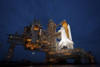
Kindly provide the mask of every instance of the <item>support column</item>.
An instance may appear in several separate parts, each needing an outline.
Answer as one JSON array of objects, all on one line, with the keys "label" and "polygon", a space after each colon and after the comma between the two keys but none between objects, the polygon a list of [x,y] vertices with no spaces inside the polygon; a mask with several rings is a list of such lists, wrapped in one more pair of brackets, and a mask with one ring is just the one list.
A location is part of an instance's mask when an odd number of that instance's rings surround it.
[{"label": "support column", "polygon": [[9,51],[8,49],[8,54],[6,56],[5,60],[7,61],[11,61],[15,48],[15,44],[10,44]]}]

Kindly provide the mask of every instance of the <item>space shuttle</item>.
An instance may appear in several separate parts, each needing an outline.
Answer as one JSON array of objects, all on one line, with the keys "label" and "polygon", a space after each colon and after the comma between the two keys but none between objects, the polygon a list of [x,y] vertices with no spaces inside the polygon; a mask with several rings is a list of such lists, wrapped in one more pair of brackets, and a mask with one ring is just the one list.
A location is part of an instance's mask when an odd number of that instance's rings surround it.
[{"label": "space shuttle", "polygon": [[61,34],[61,39],[58,45],[60,49],[64,47],[67,47],[67,49],[73,49],[73,46],[74,42],[72,40],[71,32],[69,23],[67,26],[67,22],[65,20],[63,21],[62,22],[62,26],[60,30],[59,31]]}]

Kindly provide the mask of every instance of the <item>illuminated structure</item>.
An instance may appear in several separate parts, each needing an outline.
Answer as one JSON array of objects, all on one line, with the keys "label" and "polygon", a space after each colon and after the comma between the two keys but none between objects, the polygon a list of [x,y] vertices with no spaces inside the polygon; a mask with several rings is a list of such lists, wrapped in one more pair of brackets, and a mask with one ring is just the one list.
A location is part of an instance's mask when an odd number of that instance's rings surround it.
[{"label": "illuminated structure", "polygon": [[[66,61],[66,59],[75,59],[75,61],[80,61],[78,60],[84,59],[88,61],[86,62],[93,63],[93,57],[91,53],[91,55],[87,52],[86,52],[82,49],[78,48],[74,48],[73,45],[74,44],[72,40],[71,32],[69,24],[67,26],[67,22],[65,20],[60,23],[60,24],[57,25],[53,22],[55,21],[49,20],[49,24],[47,26],[47,31],[42,29],[42,27],[40,23],[40,21],[38,21],[34,20],[34,22],[28,26],[24,27],[24,29],[23,33],[19,34],[18,33],[18,32],[14,34],[9,34],[8,40],[8,44],[9,43],[11,44],[7,55],[5,59],[8,60],[10,60],[13,55],[14,50],[16,45],[23,45],[26,50],[37,51],[45,52],[46,54],[46,62],[50,62],[55,63],[63,61]],[[56,28],[60,25],[62,25],[61,30],[60,29],[57,33],[56,31]],[[61,39],[59,43],[57,40],[58,39],[56,38]]]}]

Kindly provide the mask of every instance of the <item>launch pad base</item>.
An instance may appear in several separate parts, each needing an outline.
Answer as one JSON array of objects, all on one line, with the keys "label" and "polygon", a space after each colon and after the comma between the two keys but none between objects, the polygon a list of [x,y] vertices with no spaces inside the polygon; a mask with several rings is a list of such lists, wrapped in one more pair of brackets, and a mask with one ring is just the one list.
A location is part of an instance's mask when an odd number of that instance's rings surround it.
[{"label": "launch pad base", "polygon": [[[63,63],[67,61],[67,59],[73,59],[75,63],[84,63],[85,62],[86,63],[90,63],[90,64],[94,63],[94,59],[92,55],[92,53],[89,53],[80,48],[77,48],[73,49],[64,49],[57,51],[53,52],[49,52],[49,55],[46,56],[48,57],[47,60],[48,58],[47,62],[52,62],[50,63],[54,62],[55,63],[60,62],[61,63],[62,62]],[[84,62],[83,61],[84,59]]]}]

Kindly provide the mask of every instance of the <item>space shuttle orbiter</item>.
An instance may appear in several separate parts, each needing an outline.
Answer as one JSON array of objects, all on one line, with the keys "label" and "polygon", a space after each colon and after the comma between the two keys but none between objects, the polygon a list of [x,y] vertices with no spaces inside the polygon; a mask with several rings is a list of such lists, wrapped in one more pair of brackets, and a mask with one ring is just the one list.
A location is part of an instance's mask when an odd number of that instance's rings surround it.
[{"label": "space shuttle orbiter", "polygon": [[67,26],[67,22],[65,20],[62,22],[62,26],[60,30],[61,34],[61,40],[58,45],[60,48],[63,48],[64,46],[68,48],[66,49],[73,49],[73,44],[75,43],[73,43],[71,34],[70,25],[68,24]]}]

